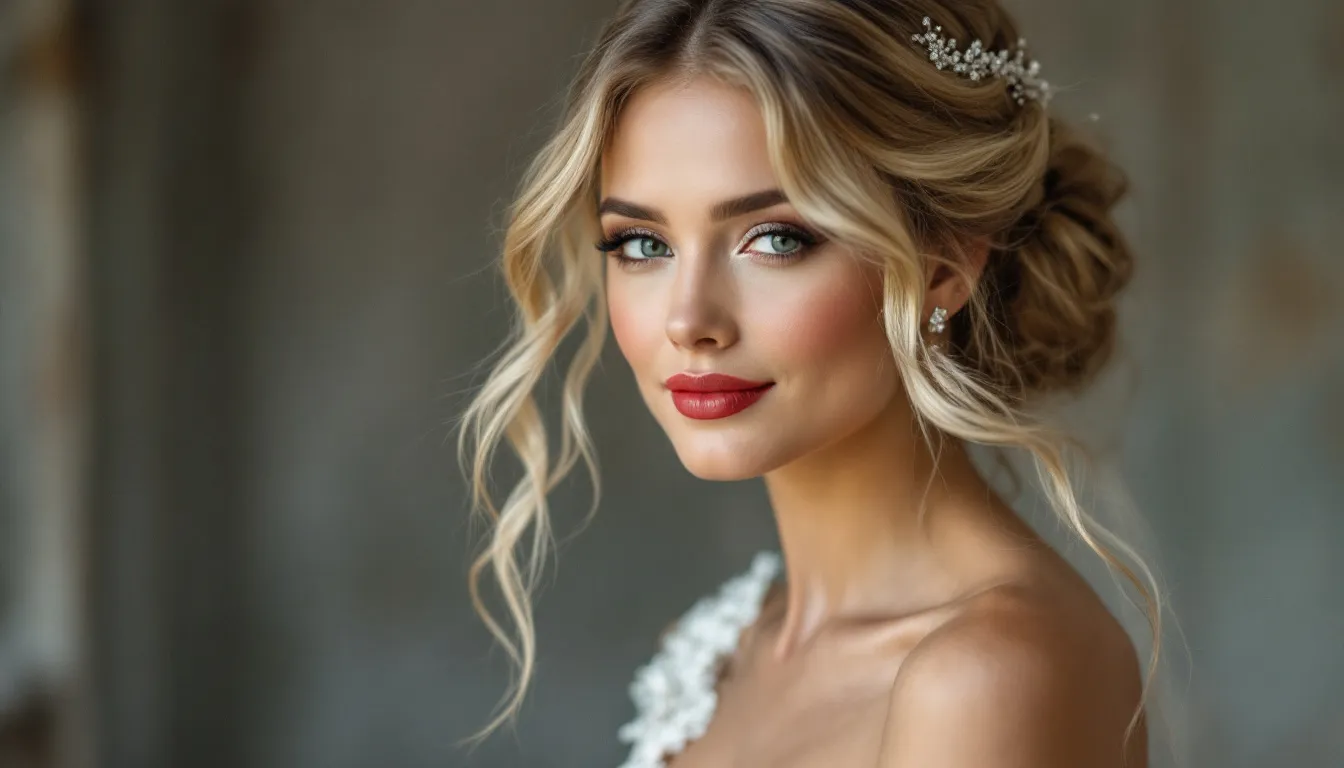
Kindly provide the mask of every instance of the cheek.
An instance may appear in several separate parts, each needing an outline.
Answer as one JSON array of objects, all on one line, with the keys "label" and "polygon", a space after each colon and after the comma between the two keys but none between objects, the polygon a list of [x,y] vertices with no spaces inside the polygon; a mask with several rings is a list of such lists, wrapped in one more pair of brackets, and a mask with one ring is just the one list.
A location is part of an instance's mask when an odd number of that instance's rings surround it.
[{"label": "cheek", "polygon": [[653,296],[637,296],[632,286],[617,278],[607,280],[607,302],[609,319],[616,342],[623,356],[636,372],[640,372],[646,363],[652,360],[664,331],[657,320],[658,314],[652,310]]},{"label": "cheek", "polygon": [[778,292],[760,315],[765,321],[761,336],[769,339],[775,355],[798,375],[825,373],[834,376],[855,369],[872,373],[878,371],[881,359],[887,355],[888,345],[881,326],[877,301],[864,273],[854,266],[846,265],[801,282],[791,290]]}]

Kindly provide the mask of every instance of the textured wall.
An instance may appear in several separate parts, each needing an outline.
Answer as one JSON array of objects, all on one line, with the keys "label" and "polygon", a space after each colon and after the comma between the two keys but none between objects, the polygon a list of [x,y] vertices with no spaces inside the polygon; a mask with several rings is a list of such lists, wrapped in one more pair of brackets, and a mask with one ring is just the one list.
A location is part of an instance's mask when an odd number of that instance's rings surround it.
[{"label": "textured wall", "polygon": [[77,156],[80,96],[69,4],[55,0],[19,0],[0,6],[0,765],[27,768],[58,760],[73,766],[88,758],[87,731],[80,579],[87,394],[86,371],[82,175]]},{"label": "textured wall", "polygon": [[[119,766],[601,766],[620,760],[615,728],[631,714],[625,686],[666,622],[772,542],[771,523],[759,483],[705,484],[687,475],[642,405],[612,344],[587,398],[604,471],[604,504],[593,524],[567,543],[538,608],[541,652],[537,684],[516,736],[499,735],[469,756],[451,744],[484,722],[505,681],[503,659],[471,612],[464,585],[468,531],[446,423],[460,410],[476,364],[503,338],[510,311],[490,268],[512,184],[555,113],[560,91],[610,3],[605,0],[251,2],[140,0],[91,10],[94,101],[92,248],[98,392],[94,520],[102,763]],[[1130,495],[1152,524],[1151,548],[1167,577],[1193,665],[1174,632],[1169,646],[1179,698],[1171,717],[1195,767],[1344,764],[1343,564],[1332,556],[1344,540],[1342,264],[1327,240],[1344,210],[1341,65],[1344,9],[1326,0],[1231,4],[1202,0],[1019,0],[1012,5],[1061,94],[1055,108],[1092,124],[1135,178],[1123,216],[1140,254],[1140,271],[1124,306],[1126,355],[1093,395],[1063,413],[1113,455]],[[578,481],[556,495],[560,531],[571,532],[590,497]]]}]

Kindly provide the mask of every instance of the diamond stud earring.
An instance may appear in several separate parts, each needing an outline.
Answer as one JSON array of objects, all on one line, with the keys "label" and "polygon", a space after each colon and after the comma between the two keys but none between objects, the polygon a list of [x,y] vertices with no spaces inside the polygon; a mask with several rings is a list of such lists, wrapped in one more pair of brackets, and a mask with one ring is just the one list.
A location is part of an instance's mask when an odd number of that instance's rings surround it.
[{"label": "diamond stud earring", "polygon": [[938,334],[944,331],[946,326],[947,310],[942,307],[935,307],[935,308],[929,320],[928,328],[931,333]]}]

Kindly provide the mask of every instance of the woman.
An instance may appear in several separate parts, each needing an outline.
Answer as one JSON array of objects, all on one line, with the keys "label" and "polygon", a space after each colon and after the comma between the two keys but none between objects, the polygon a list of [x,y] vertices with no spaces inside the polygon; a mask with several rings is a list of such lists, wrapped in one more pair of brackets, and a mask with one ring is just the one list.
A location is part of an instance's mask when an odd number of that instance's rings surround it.
[{"label": "woman", "polygon": [[[515,337],[465,415],[460,443],[476,506],[494,522],[490,540],[470,574],[476,608],[522,669],[517,687],[488,732],[515,712],[533,670],[534,634],[528,599],[549,537],[546,494],[580,457],[597,474],[580,407],[581,390],[610,326],[645,401],[689,472],[713,481],[764,477],[782,545],[677,621],[632,688],[640,713],[619,735],[632,745],[628,766],[883,766],[887,768],[1103,768],[1146,765],[1145,693],[1156,659],[1161,603],[1149,570],[1080,508],[1064,466],[1067,439],[1046,428],[1029,410],[1039,396],[1082,388],[1110,355],[1115,334],[1115,296],[1129,280],[1132,256],[1110,213],[1126,186],[1122,175],[1047,110],[1051,92],[1005,11],[993,0],[626,0],[581,68],[561,127],[528,171],[505,237],[503,269],[520,314]],[[1029,451],[1060,520],[1133,584],[1146,603],[1155,641],[1146,679],[1131,642],[1088,585],[997,496],[967,458],[968,442]],[[552,462],[533,392],[558,344],[583,319],[588,333],[565,378],[561,454]],[[521,482],[499,507],[484,484],[493,451],[506,438],[526,469]],[[479,579],[487,569],[499,581],[517,637],[506,632],[480,601]]]}]

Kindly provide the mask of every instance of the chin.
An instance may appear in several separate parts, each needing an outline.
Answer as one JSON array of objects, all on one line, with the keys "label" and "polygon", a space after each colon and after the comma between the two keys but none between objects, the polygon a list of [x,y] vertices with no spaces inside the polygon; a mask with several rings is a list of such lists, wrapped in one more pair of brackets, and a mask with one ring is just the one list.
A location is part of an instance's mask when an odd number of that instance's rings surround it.
[{"label": "chin", "polygon": [[761,476],[763,472],[745,467],[726,465],[722,462],[702,461],[687,461],[683,459],[683,466],[694,476],[701,480],[729,482],[746,480]]},{"label": "chin", "polygon": [[780,458],[750,441],[727,441],[706,435],[683,435],[672,436],[672,441],[678,457],[688,472],[702,480],[731,482],[751,479],[762,476],[784,463]]}]

